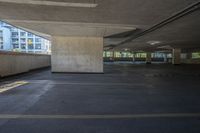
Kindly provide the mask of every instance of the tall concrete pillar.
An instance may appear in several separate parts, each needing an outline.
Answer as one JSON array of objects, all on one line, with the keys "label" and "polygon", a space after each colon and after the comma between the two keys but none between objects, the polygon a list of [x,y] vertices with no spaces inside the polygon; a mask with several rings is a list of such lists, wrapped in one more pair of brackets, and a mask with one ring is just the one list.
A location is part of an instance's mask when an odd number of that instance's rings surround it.
[{"label": "tall concrete pillar", "polygon": [[115,61],[115,51],[112,51],[112,60]]},{"label": "tall concrete pillar", "polygon": [[173,48],[172,54],[173,52],[172,57],[172,64],[176,65],[181,64],[181,49],[179,48],[175,48],[174,50]]},{"label": "tall concrete pillar", "polygon": [[135,52],[131,53],[133,54],[133,62],[135,62]]},{"label": "tall concrete pillar", "polygon": [[151,52],[147,52],[146,55],[146,64],[151,64]]},{"label": "tall concrete pillar", "polygon": [[52,72],[70,72],[97,73],[102,73],[103,71],[103,38],[101,37],[69,37],[57,36],[53,36],[52,39],[52,55],[51,59],[52,67]]}]

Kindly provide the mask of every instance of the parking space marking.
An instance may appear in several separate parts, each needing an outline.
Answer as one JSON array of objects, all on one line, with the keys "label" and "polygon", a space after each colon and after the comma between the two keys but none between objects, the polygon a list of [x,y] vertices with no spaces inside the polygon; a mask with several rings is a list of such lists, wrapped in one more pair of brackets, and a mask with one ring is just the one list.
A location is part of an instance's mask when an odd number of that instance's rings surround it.
[{"label": "parking space marking", "polygon": [[11,114],[0,114],[0,119],[137,119],[154,118],[183,118],[187,117],[191,118],[195,117],[194,118],[200,117],[200,113],[167,113],[163,114],[164,113],[160,114],[133,114],[125,115],[127,114],[111,115],[29,115]]},{"label": "parking space marking", "polygon": [[15,82],[3,84],[4,85],[0,85],[0,93],[3,93],[4,92],[12,89],[23,85],[28,84],[28,82],[26,81],[15,81]]},{"label": "parking space marking", "polygon": [[28,80],[30,84],[44,84],[44,83],[52,85],[78,85],[93,86],[93,85],[100,86],[142,86],[149,87],[153,87],[153,85],[149,84],[148,85],[148,86],[143,84],[137,83],[123,83],[117,82],[119,83],[113,82],[114,83],[96,82],[97,83],[93,82],[52,82],[51,80],[47,81],[49,80]]}]

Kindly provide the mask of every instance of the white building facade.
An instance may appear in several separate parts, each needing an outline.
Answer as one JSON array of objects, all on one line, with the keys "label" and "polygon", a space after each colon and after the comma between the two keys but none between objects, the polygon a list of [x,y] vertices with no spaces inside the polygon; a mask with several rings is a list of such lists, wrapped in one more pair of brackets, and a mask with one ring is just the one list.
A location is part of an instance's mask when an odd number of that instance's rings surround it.
[{"label": "white building facade", "polygon": [[5,51],[10,50],[12,49],[11,40],[11,34],[10,29],[9,29],[5,27],[1,27],[0,25],[0,49],[3,50],[7,50]]},{"label": "white building facade", "polygon": [[51,45],[50,41],[26,31],[23,30],[12,26],[3,22],[0,22],[0,49],[2,50],[13,51],[31,53],[35,53],[50,54],[51,52]]}]

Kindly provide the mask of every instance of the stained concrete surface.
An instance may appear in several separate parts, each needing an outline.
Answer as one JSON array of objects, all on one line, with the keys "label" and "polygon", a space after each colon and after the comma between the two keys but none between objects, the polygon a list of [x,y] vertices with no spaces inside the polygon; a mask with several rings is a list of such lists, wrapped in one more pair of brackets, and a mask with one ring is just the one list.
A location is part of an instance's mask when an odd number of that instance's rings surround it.
[{"label": "stained concrete surface", "polygon": [[85,72],[98,73],[102,73],[103,71],[103,56],[102,58],[103,52],[103,38],[99,37],[69,37],[53,36],[52,39],[52,43],[55,45],[52,45],[52,51],[51,60],[52,72]]},{"label": "stained concrete surface", "polygon": [[51,63],[50,59],[51,57],[50,55],[38,54],[23,53],[17,52],[4,51],[0,51],[0,77],[8,76],[21,73],[27,72],[31,70],[37,69],[45,67],[49,67]]},{"label": "stained concrete surface", "polygon": [[[17,80],[25,80],[30,82],[29,84],[15,88],[6,92],[0,94],[0,115],[4,115],[9,114],[14,115],[18,114],[29,115],[103,115],[148,114],[160,114],[175,113],[179,114],[184,113],[200,113],[200,74],[199,65],[183,65],[177,66],[162,64],[154,64],[150,65],[138,64],[111,64],[104,64],[105,74],[69,74],[51,73],[49,69],[45,69],[7,78],[0,81],[3,82],[9,82]],[[200,133],[200,116],[195,116],[193,117],[177,117],[133,118],[111,119],[32,119],[34,118],[26,119],[0,119],[0,133],[20,133],[24,132],[35,133],[56,133],[120,133],[147,133],[151,132],[156,133],[175,133],[179,132],[184,133]]]}]

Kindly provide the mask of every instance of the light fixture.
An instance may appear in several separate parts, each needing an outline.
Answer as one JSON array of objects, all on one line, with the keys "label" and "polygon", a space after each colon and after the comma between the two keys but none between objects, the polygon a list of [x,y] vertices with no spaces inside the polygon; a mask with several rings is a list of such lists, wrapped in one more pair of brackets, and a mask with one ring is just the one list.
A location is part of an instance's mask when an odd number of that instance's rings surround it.
[{"label": "light fixture", "polygon": [[151,45],[161,44],[160,43],[162,42],[158,41],[148,41],[147,43]]},{"label": "light fixture", "polygon": [[124,51],[129,51],[129,49],[128,48],[124,48]]},{"label": "light fixture", "polygon": [[156,48],[163,49],[172,49],[174,48],[169,45],[164,45],[166,46],[161,46]]},{"label": "light fixture", "polygon": [[92,3],[82,3],[66,2],[59,2],[44,0],[0,0],[0,2],[12,3],[21,4],[25,4],[40,5],[52,6],[56,6],[71,7],[78,7],[89,8],[93,8],[97,7],[98,4],[94,3],[96,2]]}]

